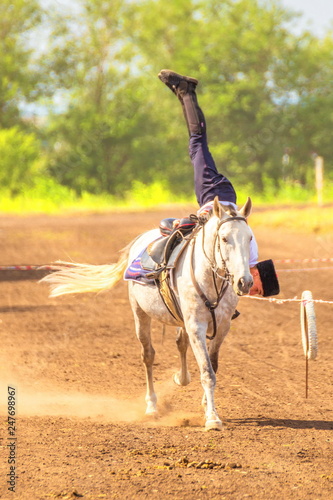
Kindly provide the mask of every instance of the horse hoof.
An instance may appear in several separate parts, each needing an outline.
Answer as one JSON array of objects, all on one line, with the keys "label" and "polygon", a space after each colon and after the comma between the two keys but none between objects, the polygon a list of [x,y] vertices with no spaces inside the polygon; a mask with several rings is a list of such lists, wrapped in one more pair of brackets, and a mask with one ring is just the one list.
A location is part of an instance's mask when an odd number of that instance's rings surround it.
[{"label": "horse hoof", "polygon": [[159,415],[157,411],[156,410],[152,410],[148,411],[148,409],[145,413],[145,418],[148,420],[157,420],[159,417]]},{"label": "horse hoof", "polygon": [[210,420],[206,422],[205,426],[205,430],[207,431],[216,430],[221,431],[222,429],[222,422],[218,419],[216,420]]},{"label": "horse hoof", "polygon": [[185,380],[181,380],[179,376],[179,373],[175,373],[173,376],[173,382],[180,386],[184,386],[188,385],[191,381],[191,377],[189,372],[188,372],[185,378]]}]

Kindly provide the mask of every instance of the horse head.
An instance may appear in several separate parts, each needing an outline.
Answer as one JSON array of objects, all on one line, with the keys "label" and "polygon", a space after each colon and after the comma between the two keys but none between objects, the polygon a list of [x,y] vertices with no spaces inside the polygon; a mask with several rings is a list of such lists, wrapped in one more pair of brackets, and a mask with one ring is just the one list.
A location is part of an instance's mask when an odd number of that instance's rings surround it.
[{"label": "horse head", "polygon": [[213,207],[213,214],[219,219],[216,239],[217,243],[215,247],[215,259],[219,266],[226,274],[232,284],[235,293],[240,296],[248,293],[253,284],[253,281],[249,266],[250,248],[250,243],[253,237],[252,232],[247,223],[247,219],[251,212],[252,206],[250,197],[238,212],[231,205],[223,206],[219,203],[217,196],[215,197]]}]

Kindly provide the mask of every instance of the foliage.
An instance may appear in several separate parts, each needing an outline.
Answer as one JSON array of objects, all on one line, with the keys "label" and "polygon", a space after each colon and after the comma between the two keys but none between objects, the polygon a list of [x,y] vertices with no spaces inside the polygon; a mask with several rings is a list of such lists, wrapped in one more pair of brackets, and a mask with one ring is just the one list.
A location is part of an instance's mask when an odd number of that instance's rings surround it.
[{"label": "foliage", "polygon": [[[8,188],[0,187],[0,213],[13,213],[17,214],[30,213],[60,213],[90,211],[98,212],[155,209],[162,208],[173,217],[184,216],[196,211],[197,203],[193,194],[189,198],[184,195],[180,197],[166,189],[165,184],[156,181],[151,184],[144,184],[138,181],[121,197],[116,196],[105,193],[96,195],[85,191],[78,195],[71,189],[56,182],[53,178],[43,176],[35,179],[34,183],[25,187],[21,192],[13,194]],[[323,224],[327,225],[331,208],[325,205],[325,218],[322,217],[322,208],[314,208],[316,204],[316,196],[312,190],[306,190],[300,186],[287,183],[281,185],[279,190],[267,188],[263,193],[252,195],[249,189],[244,187],[238,191],[239,206],[243,205],[250,194],[254,207],[254,213],[251,217],[251,226],[260,225],[267,222],[265,214],[269,208],[272,213],[272,224],[281,226],[287,217],[288,210],[296,214],[298,210],[303,210],[302,215],[299,219],[299,226],[305,224],[305,219],[307,227],[318,225],[318,220],[313,217],[309,220],[304,215],[304,209],[320,214]],[[333,182],[326,186],[323,201],[333,199]],[[259,207],[266,208],[264,212],[255,210]],[[294,216],[292,225],[297,226]],[[284,211],[281,216],[281,209]]]},{"label": "foliage", "polygon": [[285,105],[289,111],[286,117],[287,130],[286,143],[293,159],[293,177],[304,183],[306,182],[306,169],[304,165],[308,162],[310,155],[316,153],[327,158],[327,165],[332,171],[332,143],[329,132],[333,126],[333,91],[332,87],[333,73],[333,38],[329,35],[320,41],[307,34],[302,37],[302,50],[293,52],[288,67],[284,69],[282,79],[288,79],[293,88],[293,100]]},{"label": "foliage", "polygon": [[[295,36],[288,27],[295,16],[277,0],[168,0],[143,0],[139,2],[94,0],[77,0],[73,8],[50,8],[44,13],[36,0],[4,0],[0,7],[0,53],[3,63],[0,69],[0,127],[5,128],[17,125],[32,129],[33,123],[21,120],[20,104],[31,101],[48,109],[48,120],[36,129],[45,150],[47,175],[74,193],[110,194],[126,199],[128,192],[135,192],[136,186],[159,185],[167,192],[179,197],[193,194],[192,168],[187,153],[187,132],[178,100],[156,77],[160,69],[167,67],[199,78],[198,97],[207,118],[210,147],[219,169],[229,177],[239,191],[265,198],[281,193],[281,185],[290,185],[294,195],[300,197],[302,188],[313,183],[313,153],[324,155],[326,177],[332,178],[333,144],[331,140],[333,97],[333,44],[331,36],[319,39],[307,32]],[[43,44],[33,51],[37,33],[43,34]],[[22,166],[17,165],[16,179],[22,178]],[[34,45],[30,39],[32,28],[35,32]]]},{"label": "foliage", "polygon": [[19,105],[26,101],[36,100],[38,94],[37,90],[40,73],[31,67],[31,55],[33,50],[29,43],[29,35],[33,29],[37,29],[42,20],[42,11],[37,0],[1,0],[0,5],[0,58],[1,62],[0,67],[0,127],[10,127],[15,125],[21,121]]},{"label": "foliage", "polygon": [[97,195],[84,191],[78,196],[72,189],[59,184],[52,178],[43,176],[34,184],[26,187],[22,192],[13,194],[8,188],[2,187],[0,191],[0,213],[13,213],[17,214],[28,213],[60,213],[84,211],[104,212],[109,211],[140,210],[155,209],[162,206],[171,210],[175,215],[184,213],[183,205],[196,205],[193,197],[189,198],[185,197],[179,198],[165,188],[162,183],[156,182],[150,185],[146,185],[140,182],[135,182],[131,190],[127,191],[122,198],[105,193]]},{"label": "foliage", "polygon": [[39,141],[34,134],[22,132],[16,126],[9,129],[0,130],[0,146],[1,156],[0,183],[1,187],[9,190],[11,194],[15,194],[21,191],[27,187],[33,185],[37,178],[41,176],[43,165],[43,159],[41,156],[41,149]]}]

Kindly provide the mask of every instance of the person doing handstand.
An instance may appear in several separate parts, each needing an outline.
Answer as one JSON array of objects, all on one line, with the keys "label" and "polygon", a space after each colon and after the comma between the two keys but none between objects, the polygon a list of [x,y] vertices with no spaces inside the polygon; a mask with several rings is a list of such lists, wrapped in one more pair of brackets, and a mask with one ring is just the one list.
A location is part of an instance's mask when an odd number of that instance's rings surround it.
[{"label": "person doing handstand", "polygon": [[[163,69],[158,75],[159,79],[176,95],[180,102],[182,107],[189,134],[189,154],[194,170],[194,182],[196,197],[200,207],[197,215],[203,215],[211,210],[214,198],[217,196],[221,204],[232,205],[236,210],[236,193],[232,184],[225,176],[218,172],[213,158],[208,147],[206,122],[203,112],[198,103],[196,91],[198,80],[194,78],[181,75],[171,70]],[[258,262],[258,247],[254,235],[251,241],[249,264],[254,283],[250,291],[250,295],[258,294],[264,296],[275,295],[279,293],[279,286],[274,267],[273,262],[269,260]]]}]

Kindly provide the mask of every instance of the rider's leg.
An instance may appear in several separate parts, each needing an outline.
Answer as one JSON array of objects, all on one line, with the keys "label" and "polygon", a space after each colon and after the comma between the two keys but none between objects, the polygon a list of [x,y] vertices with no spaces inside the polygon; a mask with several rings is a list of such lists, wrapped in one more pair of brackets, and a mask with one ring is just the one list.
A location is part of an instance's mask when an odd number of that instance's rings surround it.
[{"label": "rider's leg", "polygon": [[166,84],[177,96],[181,103],[189,132],[190,137],[189,148],[190,157],[194,168],[194,179],[196,196],[199,204],[201,206],[213,200],[216,195],[222,201],[236,203],[236,193],[230,181],[224,176],[217,171],[215,163],[208,147],[206,129],[206,124],[204,115],[198,103],[196,92],[196,86],[198,82],[196,79],[180,75],[170,70],[162,70],[158,75],[162,82]]},{"label": "rider's leg", "polygon": [[[208,147],[206,129],[206,124],[204,115],[198,103],[196,92],[197,80],[193,78],[181,75],[169,70],[161,70],[158,76],[162,82],[166,84],[178,98],[181,102],[190,137],[189,152],[194,169],[195,191],[199,205],[202,206],[208,202],[213,200],[216,195],[220,201],[225,201],[236,203],[236,193],[230,181],[224,176],[218,173],[213,159]],[[274,295],[279,293],[279,287],[272,261],[264,261],[257,264],[253,263],[251,267],[251,272],[254,279],[254,285],[249,294],[257,294],[267,296]]]}]

